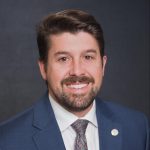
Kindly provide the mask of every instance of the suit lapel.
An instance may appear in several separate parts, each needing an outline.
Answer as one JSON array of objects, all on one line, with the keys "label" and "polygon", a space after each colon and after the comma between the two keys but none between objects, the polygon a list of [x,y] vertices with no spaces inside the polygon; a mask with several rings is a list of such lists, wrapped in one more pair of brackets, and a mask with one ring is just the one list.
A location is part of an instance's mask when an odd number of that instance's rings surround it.
[{"label": "suit lapel", "polygon": [[56,132],[56,128],[51,126],[47,128],[46,128],[41,131],[37,133],[33,136],[35,142],[38,148],[38,150],[65,150],[65,149],[61,136],[62,135],[58,132]]},{"label": "suit lapel", "polygon": [[111,112],[110,108],[108,108],[107,104],[103,102],[100,100],[98,100],[96,106],[96,112],[98,123],[99,134],[99,138],[100,150],[121,150],[122,142],[122,136],[121,125],[116,120],[113,115],[113,112]]},{"label": "suit lapel", "polygon": [[52,109],[48,98],[47,93],[46,95],[43,99],[43,100],[38,103],[34,110],[34,116],[33,125],[37,130],[35,134],[33,135],[33,139],[38,149],[39,150],[48,150],[52,149],[57,150],[65,150],[65,146],[64,146],[62,137],[58,126]]}]

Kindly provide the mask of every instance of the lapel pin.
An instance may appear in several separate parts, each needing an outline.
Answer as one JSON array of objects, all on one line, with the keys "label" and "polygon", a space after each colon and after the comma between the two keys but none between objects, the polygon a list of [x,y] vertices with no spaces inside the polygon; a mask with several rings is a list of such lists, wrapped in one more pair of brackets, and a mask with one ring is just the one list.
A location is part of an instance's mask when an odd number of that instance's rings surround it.
[{"label": "lapel pin", "polygon": [[112,129],[111,132],[112,136],[117,136],[119,133],[120,132],[116,129]]}]

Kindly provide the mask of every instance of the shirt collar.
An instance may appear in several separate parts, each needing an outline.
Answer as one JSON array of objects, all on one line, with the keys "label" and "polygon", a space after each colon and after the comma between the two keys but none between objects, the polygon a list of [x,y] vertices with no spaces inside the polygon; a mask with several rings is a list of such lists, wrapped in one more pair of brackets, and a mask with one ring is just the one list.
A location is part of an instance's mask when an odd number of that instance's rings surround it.
[{"label": "shirt collar", "polygon": [[[70,125],[78,119],[80,119],[72,113],[63,108],[60,104],[58,104],[49,94],[49,99],[53,109],[57,122],[61,132],[62,132],[67,129]],[[95,101],[94,99],[93,105],[91,109],[84,117],[80,118],[81,119],[85,119],[87,120],[96,127],[98,127],[96,116],[96,110]]]}]

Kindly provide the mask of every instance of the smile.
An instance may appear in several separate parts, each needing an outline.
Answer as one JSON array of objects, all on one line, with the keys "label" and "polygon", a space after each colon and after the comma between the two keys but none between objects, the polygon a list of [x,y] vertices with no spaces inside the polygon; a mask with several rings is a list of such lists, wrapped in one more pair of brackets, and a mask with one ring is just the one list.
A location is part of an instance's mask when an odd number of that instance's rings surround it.
[{"label": "smile", "polygon": [[77,89],[81,89],[87,86],[89,84],[85,83],[82,83],[84,84],[71,84],[67,86],[68,88]]}]

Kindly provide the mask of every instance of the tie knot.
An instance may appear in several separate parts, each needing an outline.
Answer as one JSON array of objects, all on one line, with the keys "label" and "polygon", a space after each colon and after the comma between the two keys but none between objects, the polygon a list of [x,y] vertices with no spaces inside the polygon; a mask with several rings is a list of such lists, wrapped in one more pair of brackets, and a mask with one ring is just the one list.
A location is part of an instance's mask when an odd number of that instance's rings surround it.
[{"label": "tie knot", "polygon": [[88,120],[80,119],[79,119],[76,121],[71,125],[76,132],[76,133],[81,135],[85,134],[86,129],[89,122]]}]

